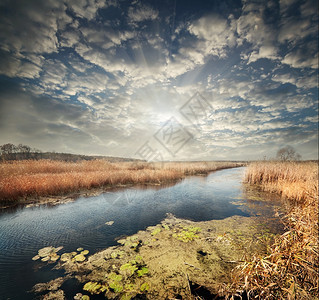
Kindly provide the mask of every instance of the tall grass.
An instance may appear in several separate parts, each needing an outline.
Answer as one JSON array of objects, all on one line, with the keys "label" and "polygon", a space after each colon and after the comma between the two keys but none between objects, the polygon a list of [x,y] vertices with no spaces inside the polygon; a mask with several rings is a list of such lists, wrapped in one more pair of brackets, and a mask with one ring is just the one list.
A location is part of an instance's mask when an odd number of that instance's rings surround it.
[{"label": "tall grass", "polygon": [[234,284],[241,291],[245,290],[248,294],[248,298],[269,299],[318,299],[319,284],[318,215],[318,164],[309,162],[261,162],[251,164],[248,168],[246,174],[246,182],[259,185],[263,190],[280,194],[287,199],[287,214],[282,217],[283,221],[286,226],[286,232],[275,239],[274,243],[269,249],[268,255],[264,256],[256,255],[236,268],[233,274]]},{"label": "tall grass", "polygon": [[203,173],[204,174],[219,169],[237,166],[241,164],[224,162],[205,162],[171,163],[121,162],[113,163],[103,160],[72,162],[68,162],[45,160],[27,160],[23,161],[4,162],[0,164],[0,202],[14,202],[22,198],[55,195],[60,195],[85,189],[99,188],[107,186],[114,186],[128,184],[140,184],[155,183],[160,184],[166,182],[175,181],[187,175]]}]

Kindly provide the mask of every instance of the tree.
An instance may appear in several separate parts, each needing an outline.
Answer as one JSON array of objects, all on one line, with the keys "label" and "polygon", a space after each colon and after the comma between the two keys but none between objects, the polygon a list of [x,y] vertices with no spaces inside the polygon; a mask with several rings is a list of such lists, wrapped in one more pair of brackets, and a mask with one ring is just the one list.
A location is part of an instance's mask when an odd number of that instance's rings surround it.
[{"label": "tree", "polygon": [[297,153],[293,147],[288,145],[278,150],[277,153],[276,158],[281,161],[297,161],[301,159],[301,155]]},{"label": "tree", "polygon": [[0,147],[2,154],[10,154],[16,152],[17,147],[14,145],[10,143],[6,144],[5,144]]},{"label": "tree", "polygon": [[26,145],[19,144],[18,147],[20,153],[30,153],[31,149],[32,148]]},{"label": "tree", "polygon": [[14,144],[8,143],[1,146],[0,147],[0,151],[2,160],[10,159],[16,155],[15,153],[17,153],[18,149]]}]

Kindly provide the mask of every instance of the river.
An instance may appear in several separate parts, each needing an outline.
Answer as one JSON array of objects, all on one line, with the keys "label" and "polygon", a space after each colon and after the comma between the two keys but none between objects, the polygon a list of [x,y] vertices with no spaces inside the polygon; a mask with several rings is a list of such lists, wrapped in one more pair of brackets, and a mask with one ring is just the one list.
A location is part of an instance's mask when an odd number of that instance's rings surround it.
[{"label": "river", "polygon": [[[195,221],[206,221],[216,219],[222,219],[236,215],[245,216],[258,215],[261,208],[263,214],[272,214],[273,206],[263,201],[255,201],[254,209],[245,198],[242,181],[245,168],[241,167],[213,172],[206,176],[194,176],[186,178],[173,185],[156,187],[133,187],[114,190],[94,197],[80,197],[76,201],[55,206],[43,205],[36,207],[24,207],[2,210],[0,214],[0,299],[23,300],[34,299],[35,295],[29,292],[36,283],[48,281],[60,275],[62,271],[52,270],[52,264],[40,268],[31,258],[37,254],[38,249],[48,246],[63,246],[65,252],[70,252],[79,247],[89,250],[91,254],[108,247],[116,245],[116,239],[122,236],[133,234],[149,226],[158,224],[169,212],[179,218],[189,219]],[[241,201],[241,206],[235,203]],[[110,220],[112,225],[106,225]]]}]

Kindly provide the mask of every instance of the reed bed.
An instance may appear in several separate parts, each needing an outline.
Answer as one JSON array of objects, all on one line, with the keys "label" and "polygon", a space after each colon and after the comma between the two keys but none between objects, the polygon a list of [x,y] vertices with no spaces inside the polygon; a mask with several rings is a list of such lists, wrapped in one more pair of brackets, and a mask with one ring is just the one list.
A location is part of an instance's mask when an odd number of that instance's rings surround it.
[{"label": "reed bed", "polygon": [[61,195],[86,189],[101,188],[108,186],[115,186],[129,184],[147,184],[154,183],[159,184],[178,180],[187,175],[203,174],[220,169],[234,167],[241,165],[237,163],[223,162],[211,162],[167,163],[127,162],[122,162],[112,163],[104,160],[100,160],[73,162],[68,162],[45,160],[26,160],[22,161],[4,162],[0,164],[0,202],[7,203],[13,202],[30,197]]},{"label": "reed bed", "polygon": [[236,268],[233,273],[233,285],[238,291],[247,293],[249,299],[318,299],[319,284],[318,215],[318,164],[313,162],[260,162],[249,165],[246,174],[246,182],[259,185],[263,190],[280,194],[287,199],[287,213],[281,216],[286,228],[286,232],[275,238],[275,242],[270,246],[267,256],[255,255]]}]

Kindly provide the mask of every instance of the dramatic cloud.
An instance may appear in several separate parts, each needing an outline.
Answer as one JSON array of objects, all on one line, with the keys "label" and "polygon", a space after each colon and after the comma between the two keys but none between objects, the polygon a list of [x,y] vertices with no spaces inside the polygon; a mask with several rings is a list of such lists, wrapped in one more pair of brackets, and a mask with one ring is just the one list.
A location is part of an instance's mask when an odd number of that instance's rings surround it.
[{"label": "dramatic cloud", "polygon": [[[202,0],[186,4],[167,0],[159,1],[139,1],[69,0],[65,1],[13,0],[0,3],[0,143],[23,143],[42,149],[78,153],[123,156],[143,158],[141,147],[146,146],[164,159],[172,160],[231,159],[252,159],[274,156],[279,147],[291,144],[307,160],[318,156],[318,88],[318,4],[315,0],[243,1],[209,2]],[[169,136],[164,132],[175,132],[175,136]]]}]

